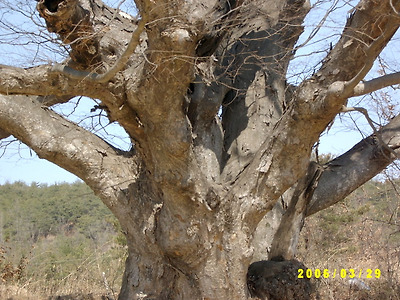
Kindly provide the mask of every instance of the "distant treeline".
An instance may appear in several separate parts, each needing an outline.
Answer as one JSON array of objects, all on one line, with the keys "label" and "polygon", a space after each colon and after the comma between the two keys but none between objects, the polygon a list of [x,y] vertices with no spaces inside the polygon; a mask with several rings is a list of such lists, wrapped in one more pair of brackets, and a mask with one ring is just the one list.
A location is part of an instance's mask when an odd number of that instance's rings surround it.
[{"label": "distant treeline", "polygon": [[[59,295],[75,293],[104,295],[111,291],[104,288],[104,281],[106,277],[113,292],[118,291],[123,271],[123,266],[126,255],[125,239],[115,218],[104,204],[94,194],[87,185],[81,182],[50,185],[33,183],[29,185],[21,182],[0,185],[0,281],[4,287],[22,287],[27,290],[27,294],[35,294],[30,299],[47,299],[51,295]],[[0,299],[12,299],[14,295],[8,293],[0,287]],[[14,299],[26,299],[18,297]]]},{"label": "distant treeline", "polygon": [[91,239],[96,239],[99,233],[109,230],[114,230],[115,220],[108,208],[104,205],[84,183],[78,182],[71,184],[64,183],[49,186],[45,184],[32,183],[31,186],[21,182],[16,183],[0,185],[0,242],[24,241],[29,242],[36,242],[39,238],[62,233],[66,235],[78,232]]}]

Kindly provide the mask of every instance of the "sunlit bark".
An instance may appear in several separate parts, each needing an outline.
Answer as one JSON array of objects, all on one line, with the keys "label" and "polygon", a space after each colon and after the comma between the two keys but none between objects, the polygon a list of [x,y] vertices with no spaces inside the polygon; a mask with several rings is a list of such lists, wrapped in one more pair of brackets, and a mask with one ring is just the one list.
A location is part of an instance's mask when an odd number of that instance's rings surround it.
[{"label": "sunlit bark", "polygon": [[[379,132],[379,139],[370,137],[342,156],[323,166],[310,162],[311,150],[321,134],[342,110],[349,97],[360,95],[400,82],[398,73],[362,82],[378,55],[391,39],[400,24],[395,10],[400,8],[399,1],[362,0],[349,16],[342,35],[314,75],[294,87],[286,82],[286,73],[297,41],[303,30],[302,23],[310,8],[309,2],[302,0],[272,1],[159,1],[137,0],[138,16],[131,17],[96,0],[39,1],[37,10],[45,20],[48,30],[56,33],[71,49],[69,59],[61,63],[23,69],[0,65],[0,138],[12,135],[29,146],[42,158],[49,160],[80,177],[98,194],[119,220],[127,238],[129,251],[120,299],[248,299],[246,276],[249,264],[255,260],[280,257],[289,260],[295,255],[298,237],[305,217],[336,203],[383,169],[396,158],[398,133],[397,118]],[[74,96],[86,96],[99,99],[111,122],[117,121],[131,138],[133,148],[130,152],[120,151],[92,133],[52,111],[49,106],[69,101]]]}]

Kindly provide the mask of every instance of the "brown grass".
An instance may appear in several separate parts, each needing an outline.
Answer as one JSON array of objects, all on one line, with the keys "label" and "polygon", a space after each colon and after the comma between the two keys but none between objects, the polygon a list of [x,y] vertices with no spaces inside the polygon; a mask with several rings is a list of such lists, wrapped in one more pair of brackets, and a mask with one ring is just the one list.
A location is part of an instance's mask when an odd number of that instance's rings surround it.
[{"label": "brown grass", "polygon": [[[336,278],[322,278],[318,280],[314,279],[317,283],[320,300],[400,300],[400,238],[398,234],[398,226],[384,221],[386,217],[376,218],[378,212],[373,209],[367,214],[360,214],[357,218],[357,212],[345,206],[337,206],[307,219],[299,244],[298,258],[310,269],[328,269],[331,275],[336,268]],[[354,269],[357,278],[361,275],[360,279],[369,286],[370,290],[360,290],[349,284],[349,269]],[[345,278],[341,278],[339,273],[342,268],[347,270]],[[367,269],[372,269],[371,278],[367,278]],[[380,269],[379,279],[375,274],[376,269]],[[329,214],[329,217],[324,217],[323,214]],[[346,215],[351,217],[346,219]]]},{"label": "brown grass", "polygon": [[[116,299],[120,288],[122,275],[124,264],[124,251],[120,251],[120,259],[107,259],[108,252],[96,255],[92,255],[80,261],[64,261],[64,268],[71,269],[71,265],[65,265],[74,263],[75,269],[62,277],[46,273],[51,267],[46,266],[41,270],[35,262],[36,258],[32,257],[24,258],[22,263],[13,265],[8,259],[8,253],[3,250],[3,254],[0,260],[0,299],[15,300],[35,300],[39,299],[56,300],[81,300]],[[58,270],[58,266],[51,266]]]}]

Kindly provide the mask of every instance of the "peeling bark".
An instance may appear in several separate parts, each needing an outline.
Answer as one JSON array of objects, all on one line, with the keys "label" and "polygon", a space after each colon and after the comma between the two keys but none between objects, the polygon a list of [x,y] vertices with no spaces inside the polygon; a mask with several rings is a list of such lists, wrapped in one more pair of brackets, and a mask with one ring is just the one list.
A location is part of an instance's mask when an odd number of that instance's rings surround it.
[{"label": "peeling bark", "polygon": [[[394,151],[391,152],[379,142],[374,134],[362,140],[347,152],[333,160],[326,165],[320,181],[320,186],[316,189],[307,211],[307,215],[311,215],[332,205],[343,199],[357,188],[372,178],[397,158],[394,153],[398,155],[400,144],[398,128],[400,124],[400,117],[397,116],[379,131],[382,141]],[[368,162],[368,168],[365,167],[365,162]],[[334,187],[335,193],[331,194],[332,189]]]},{"label": "peeling bark", "polygon": [[298,239],[303,226],[308,207],[323,171],[321,167],[315,162],[311,162],[308,168],[306,176],[299,181],[296,186],[288,207],[284,214],[282,216],[279,227],[275,233],[272,243],[269,255],[270,258],[278,257],[282,257],[287,260],[294,259],[297,247]]},{"label": "peeling bark", "polygon": [[[54,32],[71,48],[70,59],[60,64],[21,68],[0,65],[0,104],[0,139],[11,134],[32,148],[40,157],[53,162],[82,178],[102,199],[119,220],[127,238],[129,253],[119,299],[246,299],[250,296],[245,278],[251,262],[277,256],[290,260],[294,257],[298,236],[305,217],[340,200],[393,161],[392,153],[398,149],[398,116],[381,131],[381,140],[389,145],[382,148],[372,136],[326,166],[317,166],[309,161],[312,146],[350,97],[400,82],[397,74],[361,83],[376,58],[396,31],[400,23],[392,8],[400,8],[399,2],[362,0],[349,17],[341,38],[325,59],[316,74],[296,87],[287,84],[285,75],[310,4],[305,0],[207,1],[136,1],[139,16],[131,17],[96,0],[43,0],[38,3],[38,11],[45,20],[49,31]],[[99,99],[107,111],[110,122],[118,122],[128,133],[134,146],[131,152],[120,151],[95,135],[51,111],[50,106],[83,95]],[[270,288],[260,291],[250,290],[251,295],[273,295]],[[301,295],[293,289],[293,293],[282,297],[300,299]],[[275,265],[287,267],[290,263],[286,261]]]},{"label": "peeling bark", "polygon": [[56,0],[42,0],[38,2],[37,9],[40,14],[46,21],[47,29],[51,32],[57,33],[61,38],[64,44],[70,45],[72,49],[71,55],[71,59],[75,62],[74,66],[79,66],[79,68],[85,69],[100,62],[99,51],[99,45],[97,40],[92,38],[94,32],[91,20],[90,12],[82,7],[78,0],[66,0],[62,1]]}]

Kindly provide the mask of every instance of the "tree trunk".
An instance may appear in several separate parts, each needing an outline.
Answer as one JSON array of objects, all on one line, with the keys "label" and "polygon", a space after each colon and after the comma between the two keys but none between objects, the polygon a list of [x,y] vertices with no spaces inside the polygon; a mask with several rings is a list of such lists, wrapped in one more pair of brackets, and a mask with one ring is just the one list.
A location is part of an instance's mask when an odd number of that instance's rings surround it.
[{"label": "tree trunk", "polygon": [[[298,39],[303,30],[302,23],[310,7],[309,1],[301,0],[274,1],[259,0],[223,1],[135,0],[140,17],[135,18],[107,6],[99,0],[40,0],[37,8],[49,31],[54,32],[70,47],[70,58],[61,64],[45,65],[25,69],[0,65],[0,139],[11,134],[34,150],[38,155],[77,175],[88,184],[117,217],[127,238],[129,254],[119,299],[248,299],[251,295],[276,299],[309,299],[311,291],[309,282],[298,282],[296,268],[303,265],[293,259],[300,231],[305,217],[339,201],[394,160],[400,147],[398,132],[399,117],[347,153],[324,166],[311,162],[311,151],[319,136],[342,110],[349,97],[369,92],[375,87],[392,84],[399,76],[361,83],[376,58],[398,29],[399,1],[362,0],[352,13],[336,46],[331,49],[317,72],[297,86],[290,85],[285,78]],[[110,122],[118,122],[132,140],[132,150],[123,151],[51,110],[50,106],[68,101],[74,96],[85,96],[100,100]],[[369,165],[353,157],[363,157]]]},{"label": "tree trunk", "polygon": [[[215,228],[215,223],[211,223],[209,217],[205,214],[201,214],[205,218],[199,218],[198,211],[187,224],[179,215],[174,214],[176,224],[172,224],[169,214],[164,212],[165,207],[155,205],[153,212],[148,218],[143,231],[146,236],[146,240],[140,239],[127,234],[129,254],[124,275],[122,288],[119,299],[248,299],[245,276],[252,254],[252,250],[249,246],[249,237],[235,226],[225,224],[222,228]],[[207,240],[201,235],[207,234]]]}]

